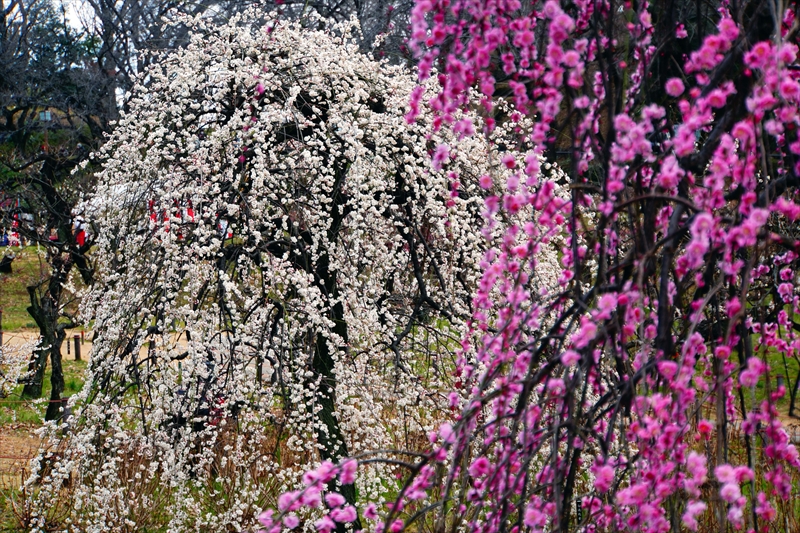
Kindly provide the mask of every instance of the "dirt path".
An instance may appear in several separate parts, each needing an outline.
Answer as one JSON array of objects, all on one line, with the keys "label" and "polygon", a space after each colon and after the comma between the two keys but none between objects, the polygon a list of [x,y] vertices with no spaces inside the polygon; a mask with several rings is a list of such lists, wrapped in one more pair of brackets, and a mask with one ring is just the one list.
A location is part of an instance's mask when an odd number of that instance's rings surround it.
[{"label": "dirt path", "polygon": [[[36,342],[39,338],[39,334],[38,330],[32,329],[20,329],[13,331],[5,331],[2,333],[3,345],[20,346],[30,343]],[[67,336],[61,348],[62,359],[67,360],[75,360],[74,337],[76,334],[80,339],[82,330],[77,329],[67,330]],[[90,333],[86,332],[83,336],[83,339],[78,341],[82,360],[87,360],[92,346]]]},{"label": "dirt path", "polygon": [[41,440],[34,432],[37,427],[33,424],[8,424],[0,427],[0,488],[12,485],[20,485],[30,470],[30,461],[37,453]]}]

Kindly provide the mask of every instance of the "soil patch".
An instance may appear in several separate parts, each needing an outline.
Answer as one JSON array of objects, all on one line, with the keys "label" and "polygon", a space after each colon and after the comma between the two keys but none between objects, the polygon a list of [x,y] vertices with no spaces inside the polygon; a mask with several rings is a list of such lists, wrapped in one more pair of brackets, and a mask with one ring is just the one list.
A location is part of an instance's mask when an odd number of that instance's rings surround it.
[{"label": "soil patch", "polygon": [[30,471],[30,462],[37,454],[42,439],[33,432],[37,427],[33,424],[7,424],[0,427],[0,479],[3,485],[11,483],[21,483],[23,474]]}]

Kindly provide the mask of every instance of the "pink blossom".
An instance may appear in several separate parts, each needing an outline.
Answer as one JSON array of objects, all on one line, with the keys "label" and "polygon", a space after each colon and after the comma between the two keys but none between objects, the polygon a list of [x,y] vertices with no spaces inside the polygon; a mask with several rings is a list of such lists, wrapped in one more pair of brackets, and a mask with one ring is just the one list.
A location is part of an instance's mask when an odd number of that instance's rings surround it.
[{"label": "pink blossom", "polygon": [[602,295],[598,301],[597,308],[597,312],[595,316],[595,320],[606,320],[611,318],[612,313],[616,310],[617,304],[617,297],[615,293],[607,293]]},{"label": "pink blossom", "polygon": [[743,518],[743,511],[742,506],[734,505],[729,508],[727,515],[728,519],[737,529],[741,528],[744,521]]},{"label": "pink blossom", "polygon": [[491,215],[497,213],[499,206],[499,198],[493,195],[485,198],[485,204],[487,209],[487,213]]},{"label": "pink blossom", "polygon": [[732,317],[736,315],[742,308],[741,303],[738,298],[734,296],[726,303],[726,311],[727,315]]},{"label": "pink blossom", "polygon": [[568,367],[572,366],[580,361],[581,357],[579,353],[573,350],[567,350],[561,355],[560,360],[563,365]]},{"label": "pink blossom", "polygon": [[736,501],[741,495],[741,493],[739,485],[735,483],[725,483],[720,491],[720,497],[728,503],[732,503]]},{"label": "pink blossom", "polygon": [[296,491],[292,491],[280,495],[278,499],[278,509],[282,512],[288,511],[292,511],[298,509],[300,505],[299,500],[299,493]]},{"label": "pink blossom", "polygon": [[542,12],[544,16],[551,20],[557,17],[558,15],[563,13],[563,12],[559,4],[556,0],[548,0],[545,4]]},{"label": "pink blossom", "polygon": [[489,472],[490,466],[489,460],[485,457],[479,457],[471,464],[469,470],[469,474],[474,477],[481,477],[485,475]]},{"label": "pink blossom", "polygon": [[752,47],[750,51],[746,52],[744,56],[744,63],[751,68],[764,68],[771,57],[773,53],[771,43],[768,41],[761,41]]},{"label": "pink blossom", "polygon": [[734,468],[734,475],[737,483],[741,484],[746,481],[754,480],[754,475],[753,471],[749,467],[744,465],[741,465]]},{"label": "pink blossom", "polygon": [[766,372],[768,368],[766,364],[758,357],[750,357],[748,360],[748,364],[747,369],[740,374],[740,381],[743,387],[752,387],[756,385],[760,376]]},{"label": "pink blossom", "polygon": [[474,127],[472,122],[469,118],[465,118],[456,122],[453,127],[453,130],[461,136],[469,137],[474,135],[475,133]]},{"label": "pink blossom", "polygon": [[378,519],[377,509],[375,503],[369,503],[364,509],[363,514],[364,518],[368,520],[373,521]]},{"label": "pink blossom", "polygon": [[315,522],[315,527],[319,533],[329,533],[336,529],[336,524],[328,515],[324,515],[321,519]]},{"label": "pink blossom", "polygon": [[446,423],[441,426],[439,430],[439,434],[442,439],[445,443],[451,443],[455,441],[455,436],[452,425],[448,423]]},{"label": "pink blossom", "polygon": [[533,505],[529,505],[526,509],[523,522],[526,526],[531,528],[535,531],[541,531],[541,529],[547,522],[547,515]]},{"label": "pink blossom", "polygon": [[317,474],[318,478],[322,483],[326,483],[334,479],[336,475],[337,468],[331,461],[325,460],[320,465],[317,469]]},{"label": "pink blossom", "polygon": [[714,424],[708,420],[704,419],[699,421],[697,427],[698,433],[706,438],[709,438],[714,427]]},{"label": "pink blossom", "polygon": [[300,500],[301,504],[309,507],[314,508],[319,507],[322,498],[321,491],[317,486],[310,486],[305,489],[302,494]]},{"label": "pink blossom", "polygon": [[509,195],[505,196],[503,202],[503,206],[505,210],[512,214],[516,214],[525,204],[525,196],[518,194],[513,195]]},{"label": "pink blossom", "polygon": [[673,146],[677,155],[682,157],[687,155],[694,151],[695,141],[696,143],[695,133],[696,129],[684,124],[679,127],[676,136],[673,140]]},{"label": "pink blossom", "polygon": [[703,513],[706,510],[707,506],[704,502],[696,501],[690,501],[687,505],[684,513],[682,516],[682,521],[685,526],[692,531],[697,531],[698,527],[697,517]]},{"label": "pink blossom", "polygon": [[595,487],[598,492],[603,493],[607,492],[610,488],[614,480],[614,469],[608,465],[603,465],[598,467],[594,470],[595,478]]},{"label": "pink blossom", "polygon": [[268,509],[260,514],[258,517],[259,522],[265,527],[268,528],[272,526],[274,521],[272,517],[274,513],[273,509]]},{"label": "pink blossom", "polygon": [[780,84],[780,93],[783,98],[787,100],[797,100],[800,96],[800,84],[793,79],[789,78],[784,78]]},{"label": "pink blossom", "polygon": [[355,521],[357,517],[357,513],[355,509],[351,504],[347,506],[342,508],[338,508],[333,510],[330,515],[333,520],[340,523],[347,523]]},{"label": "pink blossom", "polygon": [[774,507],[769,501],[766,496],[763,492],[759,492],[757,496],[757,501],[756,512],[759,517],[766,521],[770,521],[774,519],[777,513]]},{"label": "pink blossom", "polygon": [[339,481],[344,485],[354,484],[358,465],[358,461],[350,459],[341,464],[340,469],[339,477]]},{"label": "pink blossom", "polygon": [[420,102],[424,93],[424,86],[418,86],[413,89],[409,101],[410,111],[406,114],[405,119],[408,123],[413,123],[417,118],[420,112]]},{"label": "pink blossom", "polygon": [[663,376],[668,380],[673,379],[677,373],[678,369],[678,365],[673,361],[660,361],[657,365],[659,372]]},{"label": "pink blossom", "polygon": [[784,302],[789,303],[792,299],[794,289],[792,283],[781,283],[778,287],[778,292]]},{"label": "pink blossom", "polygon": [[596,337],[598,330],[597,326],[590,317],[583,316],[581,322],[581,328],[575,335],[573,338],[573,345],[578,349],[584,348]]},{"label": "pink blossom", "polygon": [[581,59],[580,54],[574,50],[570,50],[565,53],[562,59],[563,65],[573,68],[579,65]]},{"label": "pink blossom", "polygon": [[797,54],[798,48],[794,43],[787,43],[782,44],[779,50],[778,54],[778,58],[782,63],[787,64],[791,64],[795,62],[797,58]]},{"label": "pink blossom", "polygon": [[516,162],[515,157],[511,154],[506,154],[501,158],[502,162],[506,167],[507,168],[511,169],[515,168],[516,164]]},{"label": "pink blossom", "polygon": [[677,78],[672,78],[667,81],[665,88],[666,92],[671,96],[675,97],[680,96],[684,92],[685,88],[683,83],[681,79]]},{"label": "pink blossom", "polygon": [[698,484],[705,481],[707,473],[706,460],[705,456],[694,451],[691,451],[687,457],[686,465],[687,471]]},{"label": "pink blossom", "polygon": [[339,507],[345,503],[345,498],[340,494],[336,492],[330,492],[325,495],[325,501],[328,507],[333,508]]},{"label": "pink blossom", "polygon": [[286,528],[291,529],[298,527],[299,523],[299,518],[295,514],[291,513],[283,516],[283,523]]},{"label": "pink blossom", "polygon": [[736,23],[732,19],[727,17],[723,17],[718,24],[718,27],[720,31],[720,35],[728,42],[732,42],[738,37],[739,33],[739,29]]},{"label": "pink blossom", "polygon": [[566,389],[566,387],[563,379],[559,378],[552,378],[547,381],[546,385],[546,389],[550,394],[554,395],[558,395],[563,394]]},{"label": "pink blossom", "polygon": [[711,91],[707,97],[706,100],[712,108],[721,108],[725,106],[727,99],[727,92],[720,89],[716,89]]},{"label": "pink blossom", "polygon": [[618,492],[616,498],[617,502],[621,505],[632,506],[640,506],[646,503],[650,496],[650,491],[645,483],[636,483]]},{"label": "pink blossom", "polygon": [[517,191],[519,184],[519,174],[513,174],[507,178],[506,185],[507,188],[510,193]]},{"label": "pink blossom", "polygon": [[513,41],[514,45],[520,47],[524,47],[532,45],[534,41],[534,37],[533,32],[526,30],[516,34]]},{"label": "pink blossom", "polygon": [[450,161],[450,149],[448,145],[444,144],[437,145],[437,147],[432,159],[432,165],[435,170],[441,170],[445,164]]}]

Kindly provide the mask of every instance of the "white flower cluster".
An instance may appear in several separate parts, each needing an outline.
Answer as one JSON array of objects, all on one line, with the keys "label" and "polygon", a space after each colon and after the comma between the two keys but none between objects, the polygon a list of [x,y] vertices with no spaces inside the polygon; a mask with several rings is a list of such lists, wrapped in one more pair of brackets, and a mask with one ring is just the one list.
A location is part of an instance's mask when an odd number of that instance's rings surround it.
[{"label": "white flower cluster", "polygon": [[7,398],[18,385],[27,375],[31,352],[36,346],[36,342],[30,342],[18,344],[11,344],[7,342],[0,346],[0,399]]},{"label": "white flower cluster", "polygon": [[[104,162],[96,195],[84,208],[97,225],[98,282],[85,299],[85,319],[94,321],[95,339],[87,385],[77,401],[81,412],[51,464],[33,503],[34,527],[44,528],[65,479],[72,478],[68,522],[75,531],[109,531],[147,524],[172,531],[228,531],[251,527],[260,511],[297,484],[301,473],[314,462],[381,449],[416,449],[447,414],[450,373],[471,313],[470,302],[485,244],[481,231],[485,192],[479,177],[506,173],[493,144],[477,136],[459,141],[459,151],[435,158],[449,139],[428,136],[431,118],[424,114],[411,126],[404,119],[415,76],[360,54],[343,29],[340,38],[285,23],[253,28],[245,15],[218,29],[196,32],[185,50],[167,57],[148,73],[99,158]],[[359,500],[380,501],[393,473],[388,466],[374,466],[357,479]]]}]

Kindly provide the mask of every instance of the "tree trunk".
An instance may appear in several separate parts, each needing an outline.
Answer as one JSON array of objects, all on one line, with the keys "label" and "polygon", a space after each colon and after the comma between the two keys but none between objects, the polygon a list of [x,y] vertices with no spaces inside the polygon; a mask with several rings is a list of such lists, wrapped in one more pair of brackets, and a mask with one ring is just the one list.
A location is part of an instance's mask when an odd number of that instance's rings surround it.
[{"label": "tree trunk", "polygon": [[45,292],[41,297],[37,294],[43,283],[27,287],[31,304],[27,309],[39,328],[40,337],[39,346],[33,352],[29,366],[29,372],[33,372],[24,387],[22,394],[24,398],[40,398],[42,394],[44,376],[49,356],[56,343],[56,337],[57,315],[51,318],[53,306],[49,292]]},{"label": "tree trunk", "polygon": [[[61,346],[66,335],[65,327],[59,324],[59,304],[63,287],[73,263],[69,259],[65,260],[57,256],[52,259],[53,273],[48,281],[27,287],[31,304],[27,310],[37,324],[40,332],[40,345],[32,355],[28,370],[35,372],[24,386],[22,395],[26,398],[38,398],[42,396],[43,382],[48,356],[51,360],[52,367],[51,378],[51,404],[60,399],[60,395],[64,388],[64,381],[61,360]],[[45,292],[39,292],[46,286]],[[49,407],[47,417],[51,414]]]},{"label": "tree trunk", "polygon": [[[321,377],[320,387],[316,400],[319,406],[318,418],[321,425],[316,431],[316,440],[321,446],[322,458],[336,463],[342,458],[348,456],[347,446],[335,414],[336,382],[334,371],[335,360],[334,355],[337,349],[332,340],[319,332],[316,336],[312,367],[315,374]],[[318,260],[316,271],[318,285],[330,302],[338,297],[336,275],[329,270],[329,256],[324,252]],[[338,336],[346,344],[348,340],[348,332],[342,303],[336,303],[331,309],[331,318],[334,324],[331,332]],[[355,486],[351,484],[338,489],[349,503],[356,504]],[[335,222],[330,230],[337,233],[339,225]]]},{"label": "tree trunk", "polygon": [[[321,425],[315,429],[315,438],[321,446],[320,453],[323,459],[336,463],[349,455],[345,440],[335,413],[336,382],[334,372],[334,361],[333,354],[336,348],[332,346],[332,342],[319,332],[316,337],[314,357],[312,365],[314,372],[321,377],[320,387],[316,397],[316,401],[320,408],[318,412],[318,418]],[[347,341],[347,328],[343,318],[343,306],[339,302],[333,307],[334,332]],[[335,481],[328,489],[338,491],[349,504],[356,505],[356,492],[354,484],[336,486]],[[358,518],[353,524],[354,530],[362,529]],[[337,524],[337,533],[344,533],[344,524]]]},{"label": "tree trunk", "polygon": [[[22,397],[35,399],[41,397],[42,393],[43,382],[49,351],[46,349],[35,349],[28,368],[30,375],[23,388]],[[47,347],[46,342],[43,337],[41,342]]]},{"label": "tree trunk", "polygon": [[321,458],[335,462],[347,455],[347,449],[344,438],[335,415],[335,378],[333,372],[334,362],[328,340],[320,332],[316,338],[316,344],[313,362],[313,369],[317,375],[321,376],[321,383],[319,393],[316,399],[321,408],[318,415],[320,421],[325,429],[316,429],[316,438],[321,447]]},{"label": "tree trunk", "polygon": [[[316,440],[321,446],[321,457],[336,463],[349,454],[345,440],[335,413],[336,384],[334,372],[335,359],[333,355],[338,349],[331,340],[321,333],[317,333],[312,364],[314,373],[321,377],[320,389],[316,399],[319,406],[318,418],[321,424],[315,431]],[[345,215],[343,209],[340,213],[340,207],[345,205],[346,201],[340,190],[346,174],[346,165],[339,164],[336,181],[333,190],[333,200],[329,214],[332,220],[327,236],[331,247],[338,241],[338,234]],[[331,271],[329,251],[321,253],[314,270],[317,285],[329,303],[338,299],[338,291],[336,273]],[[332,333],[339,337],[346,346],[348,342],[348,330],[344,315],[344,309],[341,302],[337,302],[330,310],[333,323]],[[339,491],[348,503],[356,505],[356,493],[354,483],[331,488]],[[358,518],[353,524],[354,530],[362,529]],[[345,527],[341,524],[337,524],[337,533],[343,533]]]},{"label": "tree trunk", "polygon": [[61,417],[61,409],[64,404],[60,399],[65,387],[60,349],[66,334],[64,328],[60,328],[57,332],[55,336],[56,341],[52,344],[49,352],[52,367],[51,378],[51,386],[50,401],[45,416],[45,420],[56,420]]}]

